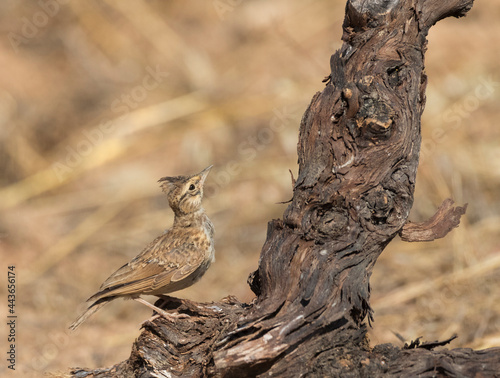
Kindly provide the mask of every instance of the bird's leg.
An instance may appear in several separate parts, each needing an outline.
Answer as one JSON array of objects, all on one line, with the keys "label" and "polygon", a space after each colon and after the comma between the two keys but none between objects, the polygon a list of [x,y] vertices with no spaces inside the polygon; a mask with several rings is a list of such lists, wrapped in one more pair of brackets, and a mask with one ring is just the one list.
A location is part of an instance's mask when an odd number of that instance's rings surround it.
[{"label": "bird's leg", "polygon": [[[189,318],[189,316],[185,314],[181,314],[169,313],[163,310],[143,299],[139,297],[137,298],[132,298],[142,304],[146,305],[147,306],[156,312],[161,316],[170,321],[173,322],[177,319],[188,318]],[[150,320],[150,321],[154,320],[158,317],[157,316],[153,316]]]}]

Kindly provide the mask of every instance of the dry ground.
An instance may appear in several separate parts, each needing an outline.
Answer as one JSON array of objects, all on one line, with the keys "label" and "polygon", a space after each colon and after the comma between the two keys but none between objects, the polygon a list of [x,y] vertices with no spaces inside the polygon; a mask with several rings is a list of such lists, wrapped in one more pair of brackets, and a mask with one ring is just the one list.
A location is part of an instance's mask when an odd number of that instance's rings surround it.
[{"label": "dry ground", "polygon": [[[44,372],[60,372],[71,366],[103,367],[127,358],[141,323],[151,312],[136,302],[115,301],[71,335],[66,328],[83,309],[83,303],[109,274],[138,253],[145,244],[171,224],[172,215],[156,182],[161,176],[193,173],[214,163],[204,204],[216,227],[217,261],[201,282],[177,295],[203,301],[217,300],[232,293],[245,302],[253,299],[245,278],[256,267],[268,220],[281,216],[285,206],[275,203],[291,198],[289,168],[296,173],[296,140],[301,116],[313,94],[323,88],[321,81],[329,72],[329,57],[340,45],[344,1],[299,0],[251,1],[212,0],[203,2],[187,1],[23,1],[5,0],[0,3],[1,32],[0,53],[0,278],[0,314],[5,320],[7,265],[17,266],[17,377],[39,377]],[[500,132],[498,127],[500,90],[500,2],[479,0],[466,19],[441,21],[430,33],[426,63],[428,76],[427,105],[422,124],[424,144],[411,220],[427,219],[447,196],[460,203],[470,203],[463,224],[442,241],[412,245],[394,239],[378,261],[372,279],[375,322],[370,334],[372,345],[389,342],[401,345],[394,331],[408,340],[421,336],[427,341],[459,335],[452,347],[485,348],[500,344]],[[6,326],[0,328],[1,356],[7,352]],[[5,376],[5,360],[1,358],[0,375]]]}]

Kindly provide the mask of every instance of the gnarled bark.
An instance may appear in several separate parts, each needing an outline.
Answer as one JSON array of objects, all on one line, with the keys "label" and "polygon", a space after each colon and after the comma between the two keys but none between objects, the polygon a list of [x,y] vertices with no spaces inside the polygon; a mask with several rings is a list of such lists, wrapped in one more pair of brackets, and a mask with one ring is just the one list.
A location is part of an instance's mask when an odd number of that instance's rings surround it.
[{"label": "gnarled bark", "polygon": [[159,376],[179,375],[190,376],[300,376],[304,374],[333,376],[422,375],[442,374],[473,375],[478,372],[488,375],[500,366],[500,349],[476,352],[462,349],[438,352],[418,348],[404,349],[383,345],[370,349],[366,336],[366,320],[372,320],[369,279],[376,260],[387,244],[398,234],[411,241],[429,240],[443,236],[458,224],[465,208],[452,209],[448,201],[430,221],[419,224],[407,223],[412,204],[421,141],[420,122],[425,102],[426,76],[424,72],[424,56],[427,31],[437,21],[448,16],[463,17],[472,5],[473,0],[348,0],[346,8],[342,48],[331,57],[331,74],[323,91],[314,96],[301,121],[298,149],[299,173],[293,185],[293,199],[281,219],[269,222],[266,242],[262,250],[258,270],[251,275],[249,282],[257,297],[251,304],[242,304],[233,299],[211,304],[197,304],[184,300],[158,301],[157,305],[187,313],[192,317],[172,323],[159,319],[146,325],[128,360],[104,372],[94,371],[93,376],[149,375],[153,372]]}]

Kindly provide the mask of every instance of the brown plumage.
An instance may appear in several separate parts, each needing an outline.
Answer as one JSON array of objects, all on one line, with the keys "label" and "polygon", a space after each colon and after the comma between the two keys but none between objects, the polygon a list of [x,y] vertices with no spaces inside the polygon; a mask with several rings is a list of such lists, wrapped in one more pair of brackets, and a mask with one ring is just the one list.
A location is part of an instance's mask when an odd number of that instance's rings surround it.
[{"label": "brown plumage", "polygon": [[214,260],[214,227],[201,205],[204,183],[212,165],[197,174],[189,176],[165,177],[159,180],[162,189],[167,195],[170,206],[175,214],[173,227],[166,231],[147,246],[139,255],[116,271],[103,283],[98,292],[89,298],[93,303],[69,328],[74,330],[94,313],[110,301],[120,297],[131,298],[150,307],[163,316],[171,320],[177,316],[158,308],[140,297],[142,295],[155,295],[159,296],[179,290],[190,286],[201,278]]}]

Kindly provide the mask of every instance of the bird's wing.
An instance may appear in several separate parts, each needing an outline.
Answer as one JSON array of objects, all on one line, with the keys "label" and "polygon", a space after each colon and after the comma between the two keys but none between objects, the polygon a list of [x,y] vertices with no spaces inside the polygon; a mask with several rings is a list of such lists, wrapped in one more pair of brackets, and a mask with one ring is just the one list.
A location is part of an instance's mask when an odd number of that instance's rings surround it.
[{"label": "bird's wing", "polygon": [[97,300],[104,297],[140,294],[146,292],[150,292],[167,285],[171,282],[176,282],[186,277],[193,272],[202,264],[204,257],[199,251],[195,244],[183,238],[173,239],[165,234],[156,239],[135,258],[112,274],[102,285],[98,293],[94,294],[89,300]]},{"label": "bird's wing", "polygon": [[[162,254],[169,255],[169,249],[176,249],[178,246],[175,239],[167,243],[165,234],[158,237],[152,242],[138,255],[128,263],[124,265],[108,277],[104,283],[100,286],[100,291],[116,286],[132,282],[156,275],[164,272],[166,268],[163,264],[160,264],[159,258]],[[165,261],[169,258],[167,257]]]}]

